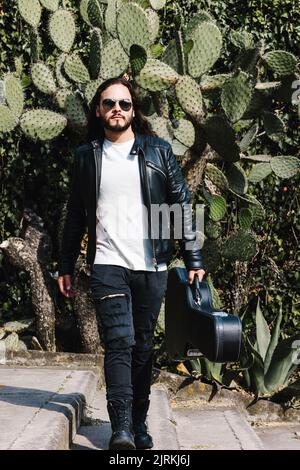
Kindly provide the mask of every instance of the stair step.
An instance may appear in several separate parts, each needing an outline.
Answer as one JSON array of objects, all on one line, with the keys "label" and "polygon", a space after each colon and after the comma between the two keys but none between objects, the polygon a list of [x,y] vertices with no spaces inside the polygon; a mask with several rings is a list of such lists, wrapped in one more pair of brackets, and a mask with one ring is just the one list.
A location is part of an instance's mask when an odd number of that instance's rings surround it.
[{"label": "stair step", "polygon": [[191,450],[263,450],[262,442],[251,427],[246,418],[242,413],[235,409],[221,408],[207,410],[196,407],[176,407],[173,410],[173,415],[176,422],[176,428],[180,449]]},{"label": "stair step", "polygon": [[[87,408],[85,417],[83,421],[84,425],[80,426],[73,441],[72,450],[89,450],[94,449],[103,450],[108,449],[108,445],[111,434],[111,428],[108,414],[106,406],[106,395],[105,388],[97,391],[92,402]],[[147,421],[150,434],[153,436],[154,444],[153,450],[172,449],[179,449],[176,431],[173,418],[166,391],[163,387],[159,387],[153,386],[151,390],[150,404]]]}]

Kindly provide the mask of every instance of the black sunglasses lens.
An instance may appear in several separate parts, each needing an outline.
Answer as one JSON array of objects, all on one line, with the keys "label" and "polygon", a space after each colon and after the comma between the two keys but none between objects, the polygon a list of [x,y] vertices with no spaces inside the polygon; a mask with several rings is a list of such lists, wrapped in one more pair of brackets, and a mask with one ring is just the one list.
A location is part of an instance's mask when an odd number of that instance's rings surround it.
[{"label": "black sunglasses lens", "polygon": [[[103,106],[106,111],[113,109],[117,101],[110,99],[104,99],[102,103]],[[120,107],[123,111],[129,111],[131,108],[132,104],[130,101],[124,100],[118,100]]]},{"label": "black sunglasses lens", "polygon": [[115,105],[115,101],[110,99],[104,99],[102,103],[102,104],[104,108],[104,109],[109,110],[113,109],[113,108]]},{"label": "black sunglasses lens", "polygon": [[130,110],[132,105],[130,101],[122,100],[120,100],[119,103],[120,106],[123,111],[128,111]]}]

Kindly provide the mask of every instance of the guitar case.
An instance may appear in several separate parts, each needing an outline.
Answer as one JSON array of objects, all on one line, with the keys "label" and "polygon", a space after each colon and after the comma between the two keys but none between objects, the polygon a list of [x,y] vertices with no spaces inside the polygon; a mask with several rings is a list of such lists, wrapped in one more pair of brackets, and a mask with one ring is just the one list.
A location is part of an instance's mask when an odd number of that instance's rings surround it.
[{"label": "guitar case", "polygon": [[210,288],[206,281],[200,282],[196,274],[191,285],[188,280],[188,273],[185,268],[175,267],[169,270],[165,302],[165,326],[166,348],[170,358],[177,360],[184,360],[188,358],[203,356],[212,362],[225,363],[238,361],[241,347],[242,331],[242,325],[238,316],[214,308]]}]

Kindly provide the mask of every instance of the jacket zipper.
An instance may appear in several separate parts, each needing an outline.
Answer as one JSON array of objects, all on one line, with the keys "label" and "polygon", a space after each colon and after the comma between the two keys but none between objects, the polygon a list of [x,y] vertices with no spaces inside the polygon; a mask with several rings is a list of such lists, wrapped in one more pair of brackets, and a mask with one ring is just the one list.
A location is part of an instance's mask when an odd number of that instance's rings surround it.
[{"label": "jacket zipper", "polygon": [[[153,256],[152,260],[157,273],[158,269],[158,265],[155,253],[155,248],[154,239],[151,238],[151,197],[149,187],[147,176],[146,165],[145,158],[143,150],[139,147],[140,152],[143,156],[144,172],[146,181],[145,181],[148,203],[148,214],[150,214],[148,217],[149,230],[152,247],[152,252]],[[138,156],[140,155],[138,151]],[[142,176],[143,178],[143,173]]]},{"label": "jacket zipper", "polygon": [[[97,141],[92,141],[95,167],[95,191],[96,201],[95,211],[97,211],[97,208],[99,196],[99,192],[101,173],[101,167],[99,168],[98,160],[99,144]],[[93,266],[95,258],[95,255],[93,261],[91,261],[91,267]]]},{"label": "jacket zipper", "polygon": [[146,165],[152,168],[156,171],[157,171],[163,175],[166,180],[167,178],[167,177],[165,173],[158,167],[156,165],[149,161],[146,161]]}]

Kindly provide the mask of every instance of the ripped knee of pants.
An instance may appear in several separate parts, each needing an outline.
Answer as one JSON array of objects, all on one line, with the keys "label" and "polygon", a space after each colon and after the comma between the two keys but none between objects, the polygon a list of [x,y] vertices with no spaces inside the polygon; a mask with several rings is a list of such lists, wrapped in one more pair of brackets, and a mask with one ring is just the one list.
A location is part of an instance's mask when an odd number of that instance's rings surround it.
[{"label": "ripped knee of pants", "polygon": [[103,340],[105,347],[111,349],[127,349],[135,345],[134,334],[134,329],[129,297],[127,293],[114,293],[103,296],[96,301],[96,306],[97,316],[100,321]]}]

